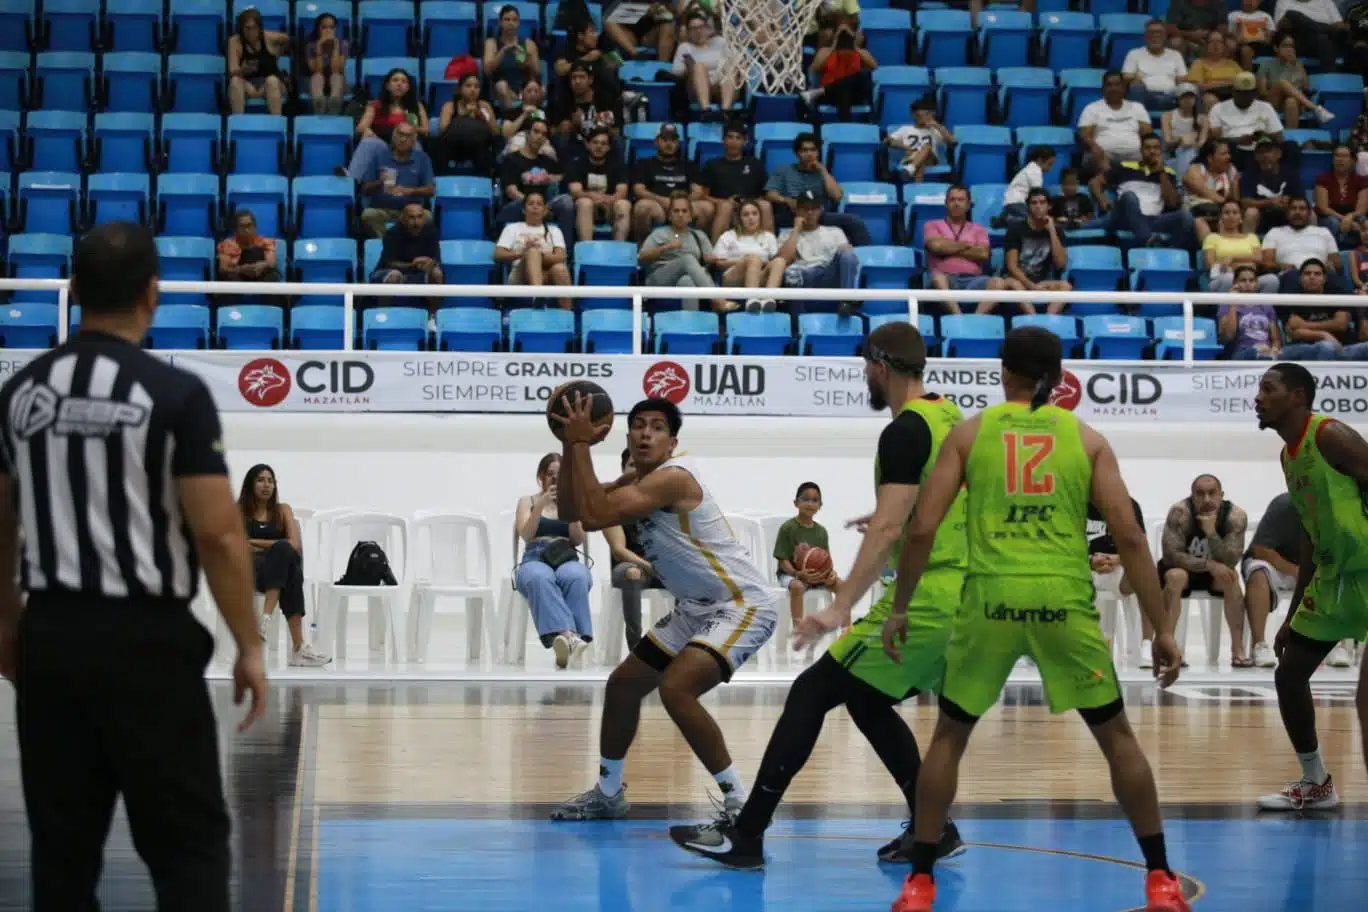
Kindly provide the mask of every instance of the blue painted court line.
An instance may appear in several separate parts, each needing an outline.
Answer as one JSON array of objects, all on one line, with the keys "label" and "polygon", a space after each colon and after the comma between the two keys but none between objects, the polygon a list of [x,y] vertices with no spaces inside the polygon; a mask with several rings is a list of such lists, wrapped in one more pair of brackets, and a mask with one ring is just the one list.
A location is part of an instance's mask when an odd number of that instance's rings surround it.
[{"label": "blue painted court line", "polygon": [[[907,869],[875,863],[875,849],[899,830],[898,820],[779,820],[765,839],[768,864],[763,872],[731,871],[679,851],[665,833],[668,822],[640,820],[578,824],[531,820],[336,820],[346,810],[329,808],[321,825],[317,855],[319,912],[531,912],[605,912],[801,910],[887,910]],[[1363,908],[1368,891],[1368,820],[1299,820],[1274,818],[1250,820],[1171,820],[1167,825],[1171,864],[1203,885],[1194,912],[1345,912]],[[1033,912],[1046,908],[1085,912],[1121,912],[1141,904],[1143,871],[1133,866],[1141,856],[1123,820],[1015,819],[968,819],[961,826],[971,851],[940,869],[941,912]]]}]

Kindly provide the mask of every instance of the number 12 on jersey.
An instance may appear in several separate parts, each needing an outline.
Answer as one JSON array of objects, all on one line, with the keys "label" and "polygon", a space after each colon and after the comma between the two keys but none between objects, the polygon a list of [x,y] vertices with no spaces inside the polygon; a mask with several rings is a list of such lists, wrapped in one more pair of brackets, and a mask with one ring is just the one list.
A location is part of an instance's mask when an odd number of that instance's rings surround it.
[{"label": "number 12 on jersey", "polygon": [[1055,444],[1055,438],[1052,434],[1005,432],[1002,438],[1005,457],[1005,486],[1007,495],[1046,496],[1055,492],[1055,478],[1053,473],[1041,470],[1042,464],[1052,454]]}]

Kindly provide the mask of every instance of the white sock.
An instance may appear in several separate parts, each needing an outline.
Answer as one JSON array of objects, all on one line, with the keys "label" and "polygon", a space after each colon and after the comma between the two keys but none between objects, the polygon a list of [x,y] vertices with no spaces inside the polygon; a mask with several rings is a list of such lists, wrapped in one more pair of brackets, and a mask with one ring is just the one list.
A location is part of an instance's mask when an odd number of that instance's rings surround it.
[{"label": "white sock", "polygon": [[624,763],[623,759],[614,760],[600,757],[600,771],[598,787],[603,794],[611,797],[619,793],[623,788],[622,771]]},{"label": "white sock", "polygon": [[1324,766],[1320,751],[1317,749],[1312,752],[1298,755],[1298,759],[1302,769],[1304,779],[1318,785],[1324,784],[1329,776]]},{"label": "white sock", "polygon": [[734,765],[733,765],[718,773],[714,774],[714,778],[723,794],[724,800],[734,798],[744,803],[747,794],[741,778]]}]

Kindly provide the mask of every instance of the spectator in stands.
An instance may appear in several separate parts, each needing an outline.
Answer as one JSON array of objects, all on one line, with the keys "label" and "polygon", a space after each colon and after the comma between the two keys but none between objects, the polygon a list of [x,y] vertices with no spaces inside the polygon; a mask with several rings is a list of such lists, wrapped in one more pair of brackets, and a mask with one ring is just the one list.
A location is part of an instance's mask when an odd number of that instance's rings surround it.
[{"label": "spectator in stands", "polygon": [[1126,97],[1141,104],[1148,110],[1165,110],[1174,106],[1179,85],[1187,80],[1188,70],[1183,54],[1169,47],[1167,28],[1161,20],[1151,19],[1145,26],[1143,46],[1129,50],[1120,69],[1126,85]]},{"label": "spectator in stands", "polygon": [[1336,68],[1336,58],[1341,44],[1347,44],[1348,28],[1334,0],[1277,0],[1273,15],[1279,29],[1292,32],[1296,37],[1297,46],[1311,56],[1318,58],[1321,72],[1334,72]]},{"label": "spectator in stands", "polygon": [[1261,63],[1257,72],[1258,92],[1276,110],[1281,111],[1285,128],[1297,129],[1300,125],[1302,111],[1312,111],[1320,123],[1324,124],[1333,119],[1333,114],[1323,107],[1317,105],[1309,98],[1310,86],[1308,74],[1298,55],[1296,41],[1292,33],[1279,33],[1275,39],[1276,56]]},{"label": "spectator in stands", "polygon": [[[1218,312],[1218,336],[1232,359],[1240,361],[1265,360],[1278,360],[1282,350],[1282,336],[1276,311],[1271,304],[1222,304]],[[1232,290],[1239,294],[1253,294],[1259,290],[1257,269],[1252,264],[1242,263],[1234,268]]]},{"label": "spectator in stands", "polygon": [[1080,191],[1080,174],[1077,168],[1066,168],[1060,174],[1060,194],[1052,200],[1051,213],[1057,225],[1065,231],[1084,229],[1095,219],[1095,207],[1090,197]]},{"label": "spectator in stands", "polygon": [[[570,286],[573,282],[567,265],[568,259],[566,239],[558,226],[546,223],[547,205],[544,191],[530,186],[522,198],[522,221],[509,223],[504,226],[497,241],[494,256],[496,262],[510,266],[508,285],[541,286],[545,285]],[[570,298],[558,299],[558,306],[564,310],[573,310],[573,304]]]},{"label": "spectator in stands", "polygon": [[1355,289],[1355,293],[1359,295],[1368,295],[1368,224],[1362,224],[1359,231],[1360,244],[1357,249],[1349,251],[1349,274]]},{"label": "spectator in stands", "polygon": [[522,149],[505,157],[499,168],[499,178],[506,202],[496,216],[495,227],[501,229],[503,225],[523,219],[522,200],[527,191],[536,188],[545,193],[562,179],[563,168],[545,152],[549,146],[549,130],[547,122],[539,117],[534,117],[528,127],[526,143]]},{"label": "spectator in stands", "polygon": [[[797,162],[778,167],[769,177],[766,187],[766,196],[774,206],[776,225],[787,225],[797,213],[799,200],[805,192],[826,206],[840,202],[844,194],[840,185],[820,160],[820,148],[815,133],[800,133],[793,141],[793,149],[797,157]],[[840,227],[851,243],[857,246],[870,245],[870,236],[861,218],[853,214],[826,212],[823,219],[827,226]]]},{"label": "spectator in stands", "polygon": [[566,192],[552,201],[552,211],[563,232],[569,229],[578,241],[593,241],[596,223],[606,223],[612,226],[612,238],[621,242],[628,238],[631,224],[631,204],[628,199],[628,172],[620,154],[613,149],[612,134],[606,127],[598,127],[589,134],[585,154],[572,160],[565,173]]},{"label": "spectator in stands", "polygon": [[[728,52],[725,40],[714,32],[710,16],[697,7],[693,7],[684,17],[685,39],[675,51],[671,71],[674,76],[682,81],[688,94],[701,108],[703,120],[720,120],[725,112],[731,110],[739,87],[734,80],[724,78],[724,66]],[[720,111],[714,105],[714,92],[720,101]]]},{"label": "spectator in stands", "polygon": [[[1108,214],[1110,231],[1130,231],[1138,245],[1145,246],[1158,234],[1168,234],[1170,246],[1190,250],[1194,245],[1193,215],[1181,207],[1182,199],[1174,172],[1164,162],[1160,137],[1152,132],[1143,139],[1140,161],[1121,160],[1114,162],[1109,170],[1093,179],[1090,189],[1100,211]],[[1116,194],[1116,202],[1112,203],[1103,188],[1111,188]]]},{"label": "spectator in stands", "polygon": [[558,134],[564,138],[565,159],[570,160],[584,152],[584,142],[594,130],[607,129],[611,137],[619,134],[623,120],[621,93],[610,96],[597,90],[591,68],[578,62],[571,66],[569,73],[569,93],[564,95],[551,119]]},{"label": "spectator in stands", "polygon": [[1262,8],[1262,0],[1241,0],[1241,9],[1229,12],[1228,25],[1232,41],[1236,48],[1236,57],[1243,69],[1253,71],[1255,57],[1271,57],[1274,53],[1272,37],[1275,29],[1274,19]]},{"label": "spectator in stands", "polygon": [[[722,270],[722,284],[729,287],[760,288],[777,288],[782,287],[786,262],[778,257],[779,243],[773,232],[765,228],[759,201],[752,199],[743,199],[735,210],[735,226],[722,234],[715,246],[709,265]],[[776,307],[774,299],[749,299],[745,305],[750,312],[773,311]]]},{"label": "spectator in stands", "polygon": [[332,658],[315,650],[304,641],[302,622],[305,611],[304,579],[300,530],[290,505],[280,502],[275,474],[270,465],[258,464],[249,469],[243,480],[237,503],[244,523],[252,558],[255,589],[263,595],[262,613],[259,619],[259,630],[262,641],[269,638],[271,617],[278,605],[286,619],[292,644],[292,650],[288,665],[318,667],[329,663]]},{"label": "spectator in stands", "polygon": [[[644,12],[639,12],[639,5],[626,0],[610,1],[603,6],[604,33],[625,59],[638,59],[640,50],[654,50],[653,58],[662,61],[672,59],[678,36],[673,14],[667,2],[651,3]],[[619,11],[618,6],[627,6],[633,9]],[[626,21],[634,15],[639,17],[632,21]]]},{"label": "spectator in stands", "polygon": [[526,79],[540,73],[541,65],[538,48],[533,40],[519,38],[520,16],[517,7],[506,5],[499,9],[497,33],[484,41],[483,72],[491,82],[496,99],[505,107],[513,107]]},{"label": "spectator in stands", "polygon": [[1202,252],[1209,271],[1208,292],[1215,293],[1230,291],[1235,281],[1235,268],[1247,264],[1256,270],[1256,290],[1265,293],[1276,293],[1279,286],[1278,276],[1271,272],[1259,275],[1258,271],[1263,265],[1263,253],[1258,235],[1245,231],[1240,201],[1228,198],[1221,206],[1217,230],[1207,234],[1202,244]]},{"label": "spectator in stands", "polygon": [[556,668],[564,669],[581,657],[592,640],[592,618],[588,601],[593,576],[577,554],[555,565],[547,561],[548,554],[558,560],[566,542],[578,550],[585,540],[582,523],[562,521],[557,514],[556,483],[560,467],[559,454],[547,453],[537,466],[538,494],[519,498],[516,510],[516,529],[524,545],[524,553],[514,576],[515,585],[527,600],[532,618],[543,646],[554,650]]},{"label": "spectator in stands", "polygon": [[[966,291],[995,291],[1013,288],[1015,282],[994,277],[984,273],[984,266],[991,261],[991,249],[987,229],[970,221],[968,215],[971,203],[968,189],[962,185],[952,185],[945,195],[946,218],[928,222],[923,229],[932,289]],[[953,315],[961,312],[958,302],[948,301],[943,304],[945,312]],[[978,304],[978,313],[989,313],[997,306],[992,301]]]},{"label": "spectator in stands", "polygon": [[[1025,291],[1066,292],[1073,290],[1071,284],[1059,277],[1069,264],[1067,252],[1050,212],[1050,199],[1043,187],[1035,187],[1029,191],[1027,202],[1027,218],[1023,221],[1013,221],[1009,226],[1004,244],[1006,275]],[[1048,303],[1047,313],[1061,314],[1067,306],[1062,300]],[[1028,301],[1015,306],[1024,314],[1035,314],[1035,306]]]},{"label": "spectator in stands", "polygon": [[[1248,519],[1244,509],[1225,499],[1220,481],[1213,474],[1201,474],[1192,481],[1189,496],[1173,505],[1168,512],[1163,533],[1158,572],[1163,585],[1164,609],[1176,622],[1181,610],[1181,600],[1196,591],[1222,596],[1227,620],[1233,628],[1243,616],[1243,596],[1236,567],[1242,556]],[[1153,638],[1153,628],[1142,618],[1143,634],[1141,668],[1152,667],[1150,642]]]},{"label": "spectator in stands", "polygon": [[[657,287],[681,287],[714,288],[716,284],[704,263],[713,254],[713,247],[706,234],[691,225],[692,211],[689,193],[676,190],[669,199],[667,207],[668,223],[652,230],[642,245],[638,259],[643,268],[645,284]],[[738,309],[739,304],[721,299],[712,299],[711,306],[716,313],[726,313]],[[685,310],[698,310],[698,299],[684,299],[683,304]]]},{"label": "spectator in stands", "polygon": [[[1281,309],[1280,315],[1286,328],[1286,337],[1282,357],[1288,360],[1361,360],[1368,351],[1368,345],[1357,342],[1350,312],[1342,304],[1328,304],[1315,307],[1286,307]],[[1340,293],[1328,284],[1325,262],[1310,256],[1295,274],[1296,284],[1284,288],[1289,294],[1327,295]]]},{"label": "spectator in stands", "polygon": [[1284,164],[1282,144],[1269,139],[1259,141],[1254,158],[1254,167],[1244,170],[1241,182],[1241,196],[1245,209],[1245,230],[1250,233],[1264,234],[1287,223],[1287,210],[1292,199],[1304,198],[1304,191],[1297,167]]},{"label": "spectator in stands", "polygon": [[1320,225],[1330,232],[1335,239],[1337,249],[1357,248],[1360,238],[1360,221],[1368,217],[1368,178],[1361,177],[1354,172],[1354,154],[1347,145],[1341,144],[1334,147],[1331,170],[1318,177],[1314,188],[1315,210]]},{"label": "spectator in stands", "polygon": [[[370,275],[370,282],[384,284],[423,284],[440,285],[444,282],[438,233],[435,222],[427,211],[418,203],[408,203],[402,207],[398,220],[384,235],[382,250],[376,268]],[[429,300],[429,310],[434,315],[439,302],[435,298]],[[409,302],[405,300],[385,302],[396,304]]]},{"label": "spectator in stands", "polygon": [[655,140],[657,154],[652,157],[639,158],[635,163],[632,174],[632,191],[635,198],[632,215],[635,237],[644,239],[654,225],[665,221],[672,196],[682,192],[690,203],[694,221],[700,225],[711,226],[714,210],[701,183],[701,174],[695,164],[680,154],[680,136],[677,126],[666,122],[659,127]]},{"label": "spectator in stands", "polygon": [[1198,93],[1197,87],[1188,82],[1179,87],[1177,107],[1162,113],[1160,131],[1163,139],[1165,154],[1172,159],[1176,173],[1184,175],[1198,156],[1199,151],[1208,140],[1209,132],[1208,118],[1197,111]]},{"label": "spectator in stands", "polygon": [[1053,168],[1056,158],[1055,150],[1051,146],[1039,145],[1030,148],[1027,153],[1027,164],[1017,172],[1009,183],[1003,197],[1002,219],[1007,222],[1020,221],[1027,218],[1027,202],[1030,191],[1044,187],[1044,176]]},{"label": "spectator in stands", "polygon": [[[562,84],[562,89],[571,89],[569,82],[572,67],[576,64],[582,64],[591,75],[595,90],[607,98],[621,99],[622,86],[617,72],[622,60],[621,55],[615,51],[604,52],[600,45],[600,33],[591,16],[578,22],[570,31],[571,42],[554,62],[553,68],[558,77],[567,81]],[[620,126],[622,122],[620,118],[614,126]]]},{"label": "spectator in stands", "polygon": [[253,213],[248,210],[238,210],[233,214],[234,235],[220,242],[217,247],[218,280],[223,281],[248,282],[280,282],[281,276],[277,262],[275,239],[260,236],[257,232],[257,224]]},{"label": "spectator in stands", "polygon": [[[798,201],[798,211],[793,228],[781,234],[778,258],[787,264],[784,275],[784,283],[787,287],[852,289],[856,287],[858,259],[845,231],[839,227],[822,223],[830,215],[824,211],[821,199],[810,191],[802,191]],[[859,302],[847,298],[840,301],[837,312],[843,317],[851,317],[859,310]],[[803,302],[791,302],[789,311],[798,315],[806,308]]]},{"label": "spectator in stands", "polygon": [[1096,172],[1105,173],[1111,166],[1114,159],[1130,160],[1139,157],[1142,137],[1152,132],[1150,113],[1143,105],[1125,98],[1125,86],[1122,75],[1116,71],[1108,71],[1103,78],[1103,97],[1086,105],[1080,114],[1078,124],[1080,140],[1086,150],[1086,164]]},{"label": "spectator in stands", "polygon": [[1196,242],[1201,245],[1220,218],[1222,206],[1228,201],[1240,201],[1240,175],[1232,163],[1228,143],[1218,139],[1209,139],[1201,149],[1200,159],[1189,166],[1182,176],[1185,206],[1193,216]]},{"label": "spectator in stands", "polygon": [[337,18],[332,13],[322,13],[316,17],[314,27],[305,45],[305,63],[310,73],[309,90],[313,113],[317,115],[342,113],[346,95],[345,66],[350,54],[349,42],[337,36]]},{"label": "spectator in stands", "polygon": [[[1280,274],[1284,289],[1295,287],[1298,272],[1306,261],[1313,258],[1323,264],[1327,263],[1337,271],[1342,267],[1335,238],[1326,229],[1310,224],[1312,217],[1310,205],[1303,196],[1294,196],[1289,200],[1287,212],[1287,225],[1274,228],[1264,235],[1263,246],[1264,267]],[[1343,289],[1336,288],[1336,294]]]},{"label": "spectator in stands", "polygon": [[374,237],[384,237],[388,223],[398,218],[399,211],[411,202],[424,206],[435,196],[435,176],[431,160],[418,144],[418,132],[412,124],[402,123],[393,130],[393,143],[386,156],[371,159],[368,171],[360,177],[362,195],[370,199],[360,218]]},{"label": "spectator in stands", "polygon": [[[1110,533],[1109,526],[1098,508],[1090,502],[1085,527],[1089,545],[1089,560],[1094,587],[1096,591],[1109,593],[1121,597],[1132,595],[1134,590],[1123,569],[1114,537]],[[1132,505],[1137,524],[1143,529],[1145,528],[1143,513],[1139,504],[1131,497]]]},{"label": "spectator in stands", "polygon": [[742,200],[753,200],[759,208],[763,229],[773,234],[774,218],[772,204],[763,198],[767,177],[764,166],[756,157],[744,154],[748,137],[744,123],[735,119],[726,126],[723,136],[723,156],[706,162],[703,167],[701,180],[714,211],[710,235],[714,242],[731,226],[735,217],[737,203]]},{"label": "spectator in stands", "polygon": [[830,550],[828,531],[814,519],[822,504],[821,490],[815,482],[803,482],[797,489],[794,504],[798,515],[782,523],[776,534],[773,557],[777,562],[777,578],[779,585],[788,591],[791,620],[796,625],[804,615],[806,592],[810,589],[824,589],[832,591],[840,584],[833,566],[821,572],[800,569],[794,562],[800,546]]},{"label": "spectator in stands", "polygon": [[[504,110],[500,129],[503,136],[507,141],[501,155],[508,156],[525,148],[529,126],[538,119],[547,120],[547,115],[544,109],[545,91],[539,79],[530,78],[524,86],[519,99],[514,108]],[[559,157],[552,144],[548,143],[542,148],[542,153],[556,161]]]},{"label": "spectator in stands", "polygon": [[1249,170],[1257,145],[1265,139],[1281,145],[1283,138],[1283,128],[1276,111],[1268,103],[1257,98],[1257,78],[1251,73],[1241,73],[1233,81],[1231,98],[1212,106],[1208,113],[1210,137],[1225,139],[1231,146],[1236,166],[1242,171]]},{"label": "spectator in stands", "polygon": [[1231,97],[1235,78],[1244,72],[1239,63],[1232,59],[1226,37],[1221,31],[1213,31],[1209,33],[1204,46],[1204,55],[1194,62],[1189,72],[1189,79],[1203,94],[1203,104],[1208,110],[1221,101]]},{"label": "spectator in stands", "polygon": [[473,164],[475,175],[486,176],[492,173],[494,142],[498,132],[498,121],[492,106],[480,97],[481,81],[477,74],[468,74],[461,80],[451,98],[440,109],[437,142],[439,161],[444,170],[452,162]]},{"label": "spectator in stands", "polygon": [[1167,10],[1166,21],[1171,46],[1182,53],[1189,60],[1201,51],[1210,32],[1221,28],[1226,18],[1226,5],[1218,0],[1172,0]]},{"label": "spectator in stands", "polygon": [[863,36],[859,35],[857,27],[843,22],[833,32],[829,43],[818,49],[808,71],[819,80],[819,87],[801,93],[800,98],[807,108],[810,121],[818,122],[818,106],[823,103],[836,107],[840,122],[850,122],[852,106],[871,104],[873,94],[872,72],[879,66],[877,60],[863,45]]},{"label": "spectator in stands", "polygon": [[281,71],[278,58],[287,55],[289,47],[289,36],[283,33],[264,30],[260,12],[249,6],[236,17],[234,34],[229,38],[227,56],[229,77],[228,95],[231,114],[244,114],[247,99],[265,99],[268,113],[278,116],[282,114],[282,106],[289,74]]},{"label": "spectator in stands", "polygon": [[396,68],[389,71],[382,85],[381,98],[369,102],[355,128],[358,141],[347,169],[339,171],[340,176],[350,176],[359,183],[365,180],[365,175],[373,171],[375,162],[386,157],[396,128],[403,123],[413,128],[416,136],[426,136],[429,132],[428,114],[418,98],[417,84],[404,68]]},{"label": "spectator in stands", "polygon": [[[642,556],[643,549],[637,527],[638,520],[627,520],[620,525],[603,528],[602,534],[609,547],[612,561],[611,584],[621,592],[626,644],[629,651],[634,650],[642,635],[642,593],[644,589],[663,589],[651,563]],[[629,476],[630,450],[624,448],[621,458],[621,471],[624,477]]]},{"label": "spectator in stands", "polygon": [[1246,590],[1245,603],[1253,645],[1252,656],[1242,667],[1253,665],[1263,668],[1271,668],[1277,666],[1277,657],[1266,642],[1266,629],[1268,620],[1280,597],[1290,598],[1296,588],[1303,525],[1288,493],[1284,492],[1275,496],[1268,505],[1254,532],[1251,543],[1244,555],[1241,568]]},{"label": "spectator in stands", "polygon": [[938,121],[935,96],[927,95],[913,104],[912,109],[914,124],[899,127],[889,132],[884,142],[893,148],[906,152],[899,168],[915,181],[922,181],[926,167],[949,164],[948,150],[956,141],[953,134]]}]

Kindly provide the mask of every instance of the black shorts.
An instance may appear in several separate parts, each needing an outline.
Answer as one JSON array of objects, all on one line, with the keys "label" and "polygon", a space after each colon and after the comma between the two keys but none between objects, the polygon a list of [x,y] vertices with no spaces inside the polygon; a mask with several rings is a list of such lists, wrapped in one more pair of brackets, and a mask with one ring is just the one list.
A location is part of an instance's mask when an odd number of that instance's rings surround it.
[{"label": "black shorts", "polygon": [[[1187,584],[1182,594],[1185,599],[1193,592],[1207,592],[1215,594],[1222,594],[1220,588],[1216,586],[1210,573],[1205,571],[1185,571],[1188,575]],[[1161,560],[1157,565],[1158,573],[1162,584],[1166,571],[1172,569],[1183,569],[1170,566]]]}]

